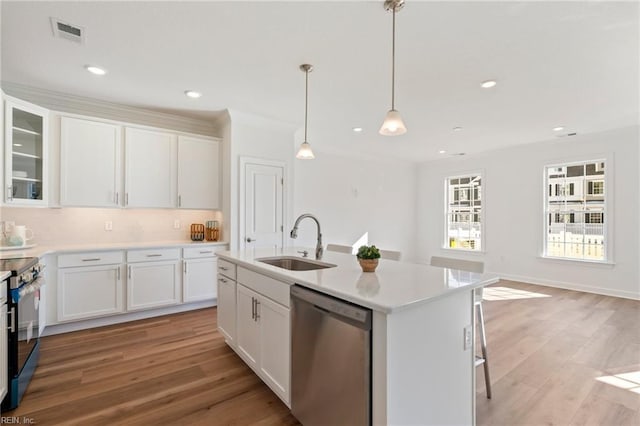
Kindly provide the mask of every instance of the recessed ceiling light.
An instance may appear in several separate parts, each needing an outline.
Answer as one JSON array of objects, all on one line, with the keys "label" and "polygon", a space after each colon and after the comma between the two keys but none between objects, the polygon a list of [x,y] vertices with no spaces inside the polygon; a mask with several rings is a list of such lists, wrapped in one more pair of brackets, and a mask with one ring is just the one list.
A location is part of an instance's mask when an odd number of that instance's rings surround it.
[{"label": "recessed ceiling light", "polygon": [[564,127],[562,126],[556,126],[558,127],[554,127],[553,130],[554,131],[560,131],[564,130]]},{"label": "recessed ceiling light", "polygon": [[190,90],[188,90],[184,92],[187,97],[197,99],[195,98],[200,98],[202,95],[202,93],[196,91]]},{"label": "recessed ceiling light", "polygon": [[103,75],[104,75],[108,72],[102,68],[95,66],[90,65],[86,65],[85,68],[88,71],[93,74],[102,76]]},{"label": "recessed ceiling light", "polygon": [[363,128],[359,127],[354,127],[352,128],[353,132],[359,133],[363,131]]},{"label": "recessed ceiling light", "polygon": [[491,88],[495,86],[496,86],[497,82],[494,80],[488,80],[481,83],[481,85],[482,88]]},{"label": "recessed ceiling light", "polygon": [[447,152],[445,150],[441,150],[440,149],[439,154],[444,154]]},{"label": "recessed ceiling light", "polygon": [[463,128],[459,126],[457,126],[452,129],[452,130],[456,132],[458,132],[462,130],[463,130]]}]

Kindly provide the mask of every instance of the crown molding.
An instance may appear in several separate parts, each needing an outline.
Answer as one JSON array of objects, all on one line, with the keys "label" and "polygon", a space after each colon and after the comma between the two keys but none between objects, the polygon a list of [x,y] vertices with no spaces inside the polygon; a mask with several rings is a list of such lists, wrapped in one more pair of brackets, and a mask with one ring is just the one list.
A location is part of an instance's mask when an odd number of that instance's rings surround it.
[{"label": "crown molding", "polygon": [[165,113],[144,108],[120,104],[33,87],[5,81],[0,84],[4,93],[11,96],[28,101],[54,111],[98,117],[105,119],[125,122],[210,136],[221,137],[222,123],[225,115],[223,111],[212,112],[211,120],[201,119]]}]

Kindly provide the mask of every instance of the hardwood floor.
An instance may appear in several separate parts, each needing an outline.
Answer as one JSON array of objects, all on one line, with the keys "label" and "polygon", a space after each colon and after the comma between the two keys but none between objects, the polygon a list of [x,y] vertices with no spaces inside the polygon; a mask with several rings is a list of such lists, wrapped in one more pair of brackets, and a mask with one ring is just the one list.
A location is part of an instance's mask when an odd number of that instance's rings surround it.
[{"label": "hardwood floor", "polygon": [[[19,408],[1,415],[26,417],[41,425],[79,424],[86,425],[298,425],[287,408],[227,346],[216,328],[216,309],[203,310],[42,338],[40,364]],[[502,281],[485,291],[484,305],[493,388],[493,400],[486,400],[481,366],[477,371],[477,421],[479,425],[640,425],[640,302],[507,281]]]},{"label": "hardwood floor", "polygon": [[503,281],[485,289],[484,306],[493,396],[491,400],[486,399],[484,379],[481,368],[477,370],[477,424],[482,425],[640,425],[640,302],[624,299],[507,281]]},{"label": "hardwood floor", "polygon": [[42,338],[40,363],[19,408],[1,415],[27,417],[42,425],[80,424],[85,425],[242,425],[250,424],[283,425],[299,424],[287,408],[224,342],[217,330],[215,307],[179,314]]}]

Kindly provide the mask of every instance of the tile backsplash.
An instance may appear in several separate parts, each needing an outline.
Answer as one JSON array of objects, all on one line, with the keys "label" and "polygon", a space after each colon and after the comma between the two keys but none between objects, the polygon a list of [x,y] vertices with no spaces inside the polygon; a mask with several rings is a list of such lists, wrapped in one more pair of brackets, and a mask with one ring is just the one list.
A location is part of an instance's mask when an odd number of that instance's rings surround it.
[{"label": "tile backsplash", "polygon": [[[39,208],[1,207],[0,212],[0,220],[14,222],[19,225],[25,225],[33,231],[35,243],[40,245],[99,243],[171,241],[190,240],[190,224],[195,223],[203,224],[210,219],[220,221],[220,228],[222,233],[222,213],[218,211],[204,210],[134,209],[69,208]],[[106,232],[104,224],[108,221],[112,223],[112,230]],[[180,229],[174,229],[175,220],[180,221]],[[221,235],[221,241],[227,236]]]}]

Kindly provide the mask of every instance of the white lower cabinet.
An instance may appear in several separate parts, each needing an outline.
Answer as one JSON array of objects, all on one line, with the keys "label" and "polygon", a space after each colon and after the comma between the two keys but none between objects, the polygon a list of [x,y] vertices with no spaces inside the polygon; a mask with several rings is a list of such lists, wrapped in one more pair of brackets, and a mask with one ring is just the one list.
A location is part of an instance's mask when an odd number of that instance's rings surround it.
[{"label": "white lower cabinet", "polygon": [[226,342],[232,347],[236,347],[236,282],[228,277],[221,275],[218,276],[218,295],[217,318],[217,323],[218,329],[225,338]]},{"label": "white lower cabinet", "polygon": [[127,310],[130,311],[174,305],[180,303],[179,260],[173,260],[171,261],[147,262],[128,265],[127,286]]},{"label": "white lower cabinet", "polygon": [[187,303],[192,302],[217,298],[218,293],[216,283],[216,277],[217,263],[215,258],[207,259],[194,259],[184,260],[183,271],[183,302]]},{"label": "white lower cabinet", "polygon": [[[245,286],[239,275],[237,286],[237,295],[236,306],[237,310],[236,337],[237,351],[245,361],[286,404],[290,405],[290,309],[255,291]],[[263,277],[270,283],[275,282],[279,285],[288,288],[288,284],[278,282],[268,277]],[[260,280],[260,274],[253,274],[251,280]]]},{"label": "white lower cabinet", "polygon": [[[57,255],[49,255],[46,259],[47,267],[45,271],[48,283],[44,291],[49,297],[46,311],[41,311],[41,330],[48,321],[50,325],[74,321],[91,320],[102,317],[136,312],[136,316],[153,314],[138,314],[144,310],[154,310],[161,315],[183,309],[176,305],[193,304],[194,309],[214,305],[218,293],[217,280],[218,264],[217,252],[228,248],[224,245],[205,245],[182,247],[164,247],[122,250],[75,252]],[[235,329],[235,285],[232,289],[234,310],[231,314]],[[86,323],[95,324],[95,320]]]},{"label": "white lower cabinet", "polygon": [[215,253],[218,249],[202,247],[203,248],[185,248],[183,252],[183,302],[186,303],[214,299],[218,296],[218,287],[216,283],[216,278],[218,262]]},{"label": "white lower cabinet", "polygon": [[245,360],[254,370],[259,368],[260,346],[260,323],[256,313],[256,305],[260,298],[259,294],[241,285],[237,285],[237,346],[238,350]]},{"label": "white lower cabinet", "polygon": [[289,403],[290,357],[290,310],[274,302],[267,298],[263,297],[259,300],[258,308],[259,322],[261,326],[260,357],[260,370],[267,379],[271,388]]},{"label": "white lower cabinet", "polygon": [[127,310],[131,311],[168,306],[180,303],[181,287],[179,264],[180,264],[180,249],[146,249],[142,250],[127,250]]},{"label": "white lower cabinet", "polygon": [[122,278],[122,264],[111,265],[87,266],[60,268],[58,272],[57,316],[58,321],[66,321],[91,318],[95,317],[123,313],[123,292],[124,284]]}]

